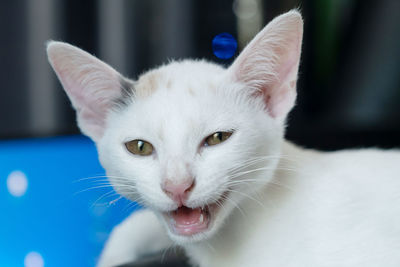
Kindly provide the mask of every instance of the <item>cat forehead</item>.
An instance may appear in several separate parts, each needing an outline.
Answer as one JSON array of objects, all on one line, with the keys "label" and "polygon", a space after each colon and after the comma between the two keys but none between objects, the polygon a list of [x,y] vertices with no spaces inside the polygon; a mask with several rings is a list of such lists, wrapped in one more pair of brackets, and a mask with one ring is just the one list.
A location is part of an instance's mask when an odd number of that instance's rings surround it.
[{"label": "cat forehead", "polygon": [[133,101],[129,101],[123,108],[111,112],[109,120],[110,128],[126,130],[125,135],[146,136],[150,133],[158,135],[164,140],[169,136],[174,140],[196,129],[200,135],[212,130],[222,128],[232,128],[232,122],[240,118],[233,110],[239,109],[241,98],[235,96],[231,87],[227,83],[226,69],[215,64],[204,61],[186,60],[182,62],[174,62],[150,71],[140,76],[133,86],[134,95],[125,97],[132,97]]},{"label": "cat forehead", "polygon": [[[221,66],[203,61],[186,60],[182,62],[174,62],[150,71],[140,76],[133,86],[134,94],[126,97],[131,97],[133,101],[127,101],[128,104],[110,113],[108,129],[118,129],[120,135],[145,137],[151,135],[156,135],[160,139],[180,140],[182,136],[193,135],[202,135],[220,129],[229,129],[240,123],[249,111],[256,109],[257,105],[248,106],[246,95],[242,95],[236,86],[229,78],[229,72]],[[238,115],[235,111],[241,110]],[[110,133],[118,131],[110,130]]]},{"label": "cat forehead", "polygon": [[140,98],[149,97],[159,90],[163,90],[174,91],[178,90],[194,95],[197,90],[201,90],[205,87],[213,89],[224,72],[224,68],[215,64],[202,60],[198,61],[192,60],[185,60],[178,62],[173,62],[142,74],[135,83],[134,88],[136,97]]}]

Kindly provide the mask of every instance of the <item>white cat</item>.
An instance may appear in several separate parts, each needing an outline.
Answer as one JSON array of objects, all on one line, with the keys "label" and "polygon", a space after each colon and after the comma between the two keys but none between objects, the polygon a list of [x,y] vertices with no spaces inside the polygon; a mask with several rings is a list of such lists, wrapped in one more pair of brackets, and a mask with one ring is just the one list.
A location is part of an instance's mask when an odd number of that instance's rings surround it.
[{"label": "white cat", "polygon": [[136,81],[127,80],[109,66],[83,51],[66,43],[50,42],[47,49],[50,62],[77,111],[78,124],[83,132],[95,141],[101,161],[116,191],[128,198],[139,202],[149,208],[135,213],[115,228],[100,259],[99,266],[113,266],[138,259],[145,254],[166,249],[177,244],[183,247],[193,264],[203,267],[222,266],[320,267],[369,266],[400,267],[400,151],[381,151],[374,149],[325,153],[303,149],[284,140],[285,119],[295,102],[297,74],[301,49],[303,25],[301,15],[296,11],[291,11],[274,19],[253,39],[228,69],[203,61],[189,60],[171,63],[145,73]]}]

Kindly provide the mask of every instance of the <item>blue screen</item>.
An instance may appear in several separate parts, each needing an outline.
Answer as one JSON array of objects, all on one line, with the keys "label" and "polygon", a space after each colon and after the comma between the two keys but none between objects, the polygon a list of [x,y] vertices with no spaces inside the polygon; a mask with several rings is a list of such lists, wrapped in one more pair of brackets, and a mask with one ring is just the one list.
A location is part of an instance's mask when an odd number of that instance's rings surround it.
[{"label": "blue screen", "polygon": [[94,266],[103,246],[113,226],[121,221],[137,208],[134,204],[125,199],[121,199],[104,181],[104,171],[99,163],[95,146],[93,142],[84,136],[71,136],[67,137],[4,141],[0,141],[0,210],[1,214],[0,227],[0,266],[22,266],[31,267],[54,266]]}]

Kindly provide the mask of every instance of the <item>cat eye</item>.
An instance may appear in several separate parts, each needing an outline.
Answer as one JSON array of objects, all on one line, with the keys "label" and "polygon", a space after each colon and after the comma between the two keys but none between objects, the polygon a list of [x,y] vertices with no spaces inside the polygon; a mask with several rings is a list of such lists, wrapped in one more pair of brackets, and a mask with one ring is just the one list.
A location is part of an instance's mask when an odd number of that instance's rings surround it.
[{"label": "cat eye", "polygon": [[151,155],[153,151],[153,146],[149,142],[142,140],[131,140],[133,141],[126,142],[125,145],[128,151],[135,155],[146,156]]},{"label": "cat eye", "polygon": [[205,145],[206,145],[210,146],[219,144],[223,142],[229,138],[232,134],[232,132],[216,132],[206,138],[205,141]]}]

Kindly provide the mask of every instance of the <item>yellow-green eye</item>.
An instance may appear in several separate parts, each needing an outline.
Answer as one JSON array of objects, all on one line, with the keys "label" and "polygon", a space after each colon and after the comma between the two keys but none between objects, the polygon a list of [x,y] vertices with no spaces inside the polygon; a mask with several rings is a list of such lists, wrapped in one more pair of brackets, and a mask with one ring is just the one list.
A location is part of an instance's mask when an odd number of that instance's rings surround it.
[{"label": "yellow-green eye", "polygon": [[206,138],[205,140],[205,144],[210,146],[219,144],[223,142],[229,138],[232,134],[232,132],[216,132]]},{"label": "yellow-green eye", "polygon": [[133,141],[126,142],[125,145],[128,151],[134,154],[142,156],[147,156],[153,153],[153,145],[148,142],[141,140],[131,140]]}]

